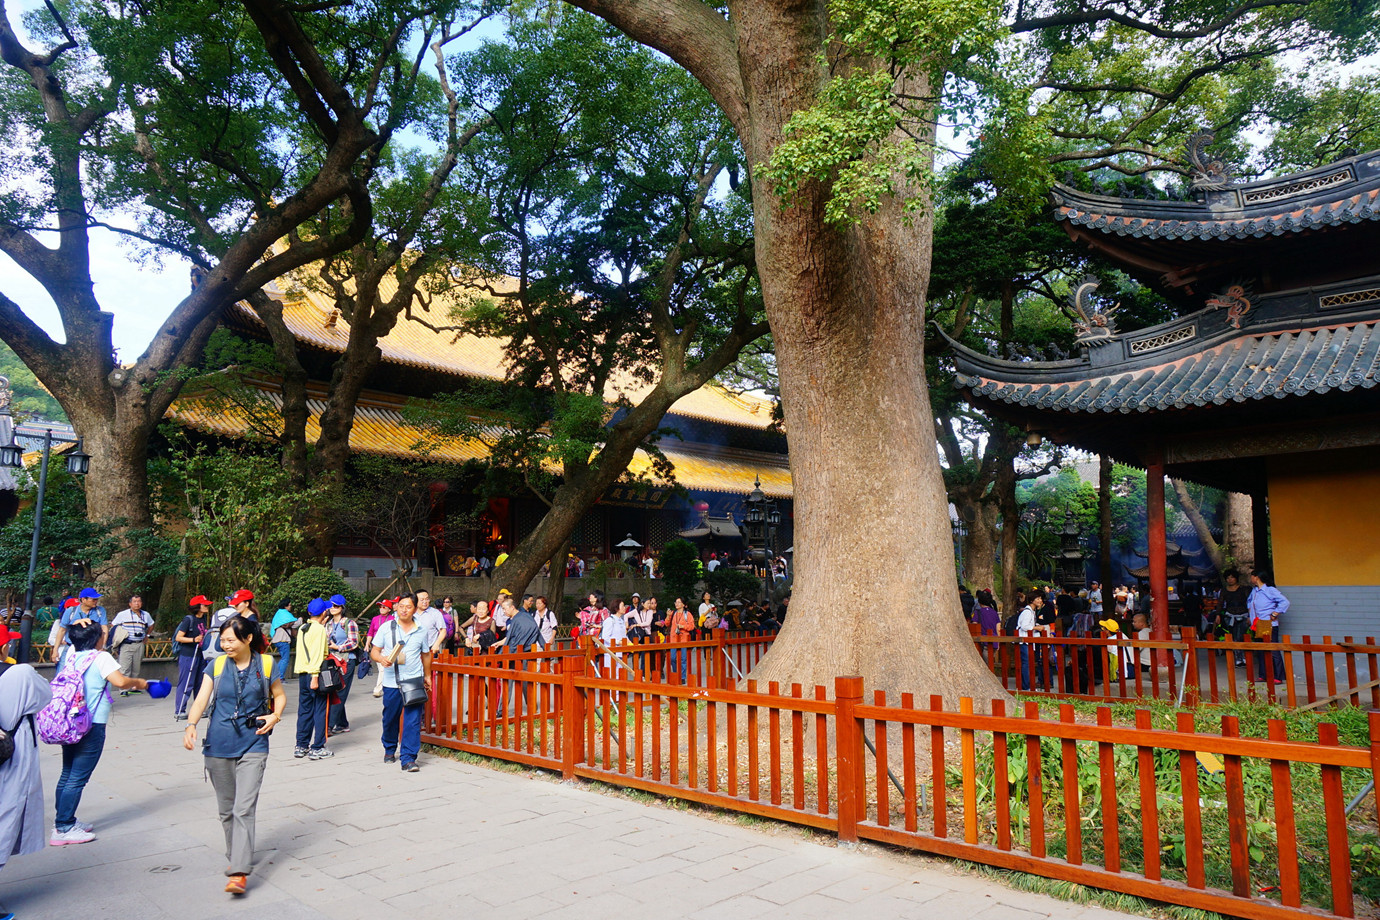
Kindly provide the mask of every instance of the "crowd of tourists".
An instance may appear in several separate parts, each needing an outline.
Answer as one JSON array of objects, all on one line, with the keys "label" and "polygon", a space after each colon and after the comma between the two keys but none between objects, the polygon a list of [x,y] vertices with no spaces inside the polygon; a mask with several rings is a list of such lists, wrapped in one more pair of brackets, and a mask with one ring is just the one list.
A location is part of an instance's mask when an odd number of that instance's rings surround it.
[{"label": "crowd of tourists", "polygon": [[[975,626],[979,635],[1043,638],[1065,636],[1079,638],[1100,637],[1104,631],[1115,638],[1149,640],[1152,635],[1152,595],[1133,586],[1119,585],[1106,595],[1100,582],[1094,581],[1085,589],[1047,585],[1017,592],[1013,610],[1004,617],[991,589],[980,589],[975,596],[960,582],[960,598],[965,618]],[[1240,574],[1233,570],[1223,574],[1223,586],[1213,599],[1195,595],[1197,602],[1182,605],[1200,638],[1210,636],[1234,642],[1279,642],[1281,616],[1289,610],[1289,600],[1274,586],[1270,572],[1257,568],[1249,574],[1250,588],[1240,583]],[[1129,649],[1117,644],[1108,645],[1109,663],[1104,668],[1101,655],[1089,656],[1061,652],[1057,646],[1041,642],[1019,643],[1020,689],[1025,690],[1077,686],[1080,694],[1109,677],[1132,676],[1136,668],[1149,672],[1153,666],[1153,654],[1149,648]],[[1274,650],[1268,660],[1264,651],[1254,653],[1253,680],[1280,683],[1285,672],[1281,651]],[[1245,665],[1245,650],[1237,650],[1234,664]],[[1176,651],[1175,662],[1183,663]]]},{"label": "crowd of tourists", "polygon": [[[137,595],[113,618],[101,604],[101,592],[88,586],[63,603],[49,626],[56,674],[50,683],[29,664],[0,663],[0,729],[14,750],[0,768],[0,860],[50,846],[85,844],[97,839],[96,827],[77,816],[83,793],[101,759],[114,700],[111,691],[169,696],[174,720],[185,721],[184,749],[195,752],[199,740],[224,834],[227,862],[225,892],[243,894],[252,868],[257,802],[268,760],[269,736],[286,715],[285,681],[294,673],[299,685],[293,756],[315,762],[334,756],[327,741],[352,732],[348,712],[355,683],[373,677],[372,697],[381,700],[383,763],[418,773],[423,715],[429,699],[432,656],[444,652],[544,649],[557,642],[558,620],[546,597],[499,592],[493,600],[470,603],[467,616],[446,596],[436,606],[426,590],[382,600],[368,620],[350,613],[345,596],[315,597],[299,612],[291,601],[280,600],[272,617],[261,616],[258,600],[248,588],[233,592],[219,609],[207,595],[195,595],[171,635],[177,662],[176,684],[140,678],[145,644],[155,623]],[[730,629],[777,629],[786,615],[789,595],[775,609],[735,600],[721,607],[708,591],[699,598],[611,597],[595,590],[577,612],[572,635],[591,637],[602,646],[660,638],[679,643]],[[62,768],[54,792],[55,817],[51,827],[44,828],[44,795],[37,752],[40,741],[62,745]],[[683,649],[668,656],[667,669],[685,679],[689,661]],[[0,650],[10,649],[19,636],[0,624]],[[614,668],[612,651],[603,658],[604,668]]]}]

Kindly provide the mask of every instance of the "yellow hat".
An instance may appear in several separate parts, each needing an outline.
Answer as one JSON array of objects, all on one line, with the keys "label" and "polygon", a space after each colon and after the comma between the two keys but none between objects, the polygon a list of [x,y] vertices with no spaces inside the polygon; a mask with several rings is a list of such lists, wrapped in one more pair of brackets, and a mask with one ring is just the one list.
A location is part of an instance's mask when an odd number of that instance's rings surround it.
[{"label": "yellow hat", "polygon": [[512,596],[512,592],[507,588],[501,588],[498,593],[499,596]]}]

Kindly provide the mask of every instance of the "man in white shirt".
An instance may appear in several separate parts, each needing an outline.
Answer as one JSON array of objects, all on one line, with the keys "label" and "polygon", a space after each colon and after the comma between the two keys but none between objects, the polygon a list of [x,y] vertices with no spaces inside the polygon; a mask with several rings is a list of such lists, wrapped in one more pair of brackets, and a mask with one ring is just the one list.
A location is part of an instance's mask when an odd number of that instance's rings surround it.
[{"label": "man in white shirt", "polygon": [[[142,607],[142,597],[136,594],[129,597],[129,607],[115,615],[111,622],[112,636],[117,644],[118,662],[121,671],[128,676],[138,678],[141,673],[147,635],[154,625],[154,618]],[[136,689],[121,690],[121,696],[142,692]]]},{"label": "man in white shirt", "polygon": [[[1037,614],[1044,604],[1043,594],[1036,593],[1019,613],[1017,621],[1017,634],[1021,637],[1030,637],[1043,634],[1043,628],[1037,625]],[[1031,658],[1035,657],[1036,678],[1038,684],[1041,679],[1041,663],[1043,659],[1043,647],[1035,646],[1032,656],[1032,644],[1022,643],[1020,647],[1021,673],[1021,690],[1031,690]]]},{"label": "man in white shirt", "polygon": [[421,626],[428,631],[426,635],[426,643],[432,654],[438,654],[446,638],[446,626],[444,616],[440,610],[432,606],[429,592],[420,589],[416,594],[416,611],[414,619]]},{"label": "man in white shirt", "polygon": [[711,552],[709,560],[706,566],[706,570],[709,572],[715,572],[721,563],[716,554]]}]

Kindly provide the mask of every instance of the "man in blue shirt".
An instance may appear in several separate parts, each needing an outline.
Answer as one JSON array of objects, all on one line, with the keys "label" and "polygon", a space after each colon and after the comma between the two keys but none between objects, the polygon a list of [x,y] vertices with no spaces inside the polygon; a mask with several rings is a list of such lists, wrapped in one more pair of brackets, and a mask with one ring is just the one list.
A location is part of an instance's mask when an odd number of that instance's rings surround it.
[{"label": "man in blue shirt", "polygon": [[83,620],[90,620],[104,626],[108,623],[105,609],[97,603],[102,596],[96,589],[88,587],[82,589],[78,595],[78,605],[67,609],[63,614],[54,633],[53,646],[58,653],[59,670],[64,657],[72,645],[67,634],[72,623]]},{"label": "man in blue shirt", "polygon": [[[422,717],[426,706],[422,705],[404,707],[398,681],[422,679],[429,692],[432,651],[426,629],[415,620],[417,601],[413,595],[404,595],[394,602],[394,620],[381,626],[375,634],[371,644],[371,659],[380,667],[384,682],[382,743],[385,763],[395,763],[395,749],[400,756],[402,771],[417,772],[419,768],[416,762],[420,747]],[[403,723],[400,738],[399,727],[400,716]]]}]

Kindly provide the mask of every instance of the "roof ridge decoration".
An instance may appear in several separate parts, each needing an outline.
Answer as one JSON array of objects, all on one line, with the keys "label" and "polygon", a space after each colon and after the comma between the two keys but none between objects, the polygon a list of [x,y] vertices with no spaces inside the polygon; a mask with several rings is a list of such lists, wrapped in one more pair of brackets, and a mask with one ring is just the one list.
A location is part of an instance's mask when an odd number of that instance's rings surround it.
[{"label": "roof ridge decoration", "polygon": [[1089,304],[1088,298],[1100,285],[1100,279],[1090,273],[1076,286],[1070,297],[1071,306],[1080,319],[1075,322],[1076,344],[1085,347],[1093,342],[1110,340],[1118,334],[1114,321],[1115,307],[1102,312]]},{"label": "roof ridge decoration", "polygon": [[1223,160],[1210,158],[1206,149],[1216,141],[1216,132],[1211,129],[1203,129],[1190,136],[1186,144],[1187,157],[1190,163],[1190,192],[1225,191],[1236,183],[1229,164]]},{"label": "roof ridge decoration", "polygon": [[1250,286],[1246,284],[1233,284],[1224,292],[1208,298],[1205,302],[1206,307],[1214,309],[1227,308],[1227,322],[1235,329],[1242,329],[1242,320],[1251,308],[1252,304],[1249,298],[1251,294]]}]

